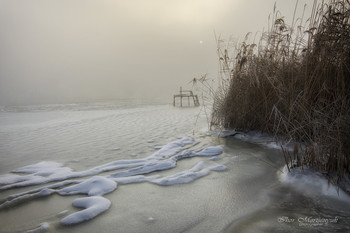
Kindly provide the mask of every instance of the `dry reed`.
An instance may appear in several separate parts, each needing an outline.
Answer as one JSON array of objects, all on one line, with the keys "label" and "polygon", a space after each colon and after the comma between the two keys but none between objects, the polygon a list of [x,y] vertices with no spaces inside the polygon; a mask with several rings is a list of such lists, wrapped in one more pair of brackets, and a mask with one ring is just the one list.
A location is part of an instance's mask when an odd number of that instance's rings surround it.
[{"label": "dry reed", "polygon": [[350,172],[350,4],[348,0],[333,0],[319,4],[314,4],[310,18],[304,23],[303,16],[293,20],[290,27],[275,9],[267,32],[263,33],[258,43],[246,41],[239,45],[233,45],[218,39],[218,52],[220,64],[220,74],[221,86],[219,94],[215,99],[212,120],[212,124],[243,131],[256,130],[264,131],[274,135],[278,138],[286,138],[296,142],[293,153],[283,150],[287,163],[315,168],[327,175],[335,182],[339,182],[344,176]]}]

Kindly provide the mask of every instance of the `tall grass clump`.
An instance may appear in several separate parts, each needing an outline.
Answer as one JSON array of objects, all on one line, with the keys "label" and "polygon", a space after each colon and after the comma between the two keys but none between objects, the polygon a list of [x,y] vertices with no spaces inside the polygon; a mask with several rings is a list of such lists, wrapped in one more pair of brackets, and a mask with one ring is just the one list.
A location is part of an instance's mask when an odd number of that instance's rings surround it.
[{"label": "tall grass clump", "polygon": [[283,150],[288,165],[307,166],[318,170],[329,176],[331,180],[337,182],[350,172],[350,4],[348,0],[333,0],[313,5],[311,16],[305,20],[303,15],[299,18],[294,18],[291,24],[287,24],[275,7],[267,32],[262,33],[261,39],[257,43],[251,42],[247,39],[239,45],[233,45],[218,39],[218,50],[220,65],[220,77],[223,83],[220,93],[221,98],[217,98],[214,104],[212,123],[227,128],[246,131],[257,130],[272,134],[279,138],[295,141],[294,152]]}]

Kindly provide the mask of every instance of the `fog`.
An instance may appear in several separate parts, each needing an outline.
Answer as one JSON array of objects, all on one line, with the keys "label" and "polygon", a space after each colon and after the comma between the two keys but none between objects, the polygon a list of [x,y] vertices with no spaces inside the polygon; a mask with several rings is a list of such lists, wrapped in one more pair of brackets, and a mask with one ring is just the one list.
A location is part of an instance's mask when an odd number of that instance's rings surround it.
[{"label": "fog", "polygon": [[[248,1],[240,0],[74,0],[0,0],[0,105],[11,105],[57,103],[67,103],[114,100],[120,98],[168,98],[171,102],[171,96],[178,90],[179,86],[187,86],[191,79],[206,73],[213,79],[217,78],[218,63],[214,33],[226,39],[232,36],[238,39],[243,39],[247,32],[257,32],[267,26],[268,16],[273,10],[274,2],[287,19],[292,17],[296,0],[252,0]],[[307,2],[310,9],[313,1],[299,1],[300,8]]]}]

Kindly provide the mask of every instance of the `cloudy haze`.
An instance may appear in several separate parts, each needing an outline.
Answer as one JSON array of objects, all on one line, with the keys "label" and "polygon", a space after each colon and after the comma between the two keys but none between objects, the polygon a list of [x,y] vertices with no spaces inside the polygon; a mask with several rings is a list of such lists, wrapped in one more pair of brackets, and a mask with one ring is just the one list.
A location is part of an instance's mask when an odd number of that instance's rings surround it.
[{"label": "cloudy haze", "polygon": [[[227,39],[230,35],[241,39],[249,31],[255,32],[267,26],[268,16],[272,11],[275,2],[283,15],[291,17],[296,0],[175,0],[20,0],[0,0],[0,105],[48,103],[66,103],[109,100],[128,97],[145,98],[170,98],[180,85],[184,86],[193,78],[208,72],[210,77],[215,78],[217,74],[217,61],[214,31]],[[299,2],[299,6],[307,2],[310,9],[313,1],[306,1]]]}]

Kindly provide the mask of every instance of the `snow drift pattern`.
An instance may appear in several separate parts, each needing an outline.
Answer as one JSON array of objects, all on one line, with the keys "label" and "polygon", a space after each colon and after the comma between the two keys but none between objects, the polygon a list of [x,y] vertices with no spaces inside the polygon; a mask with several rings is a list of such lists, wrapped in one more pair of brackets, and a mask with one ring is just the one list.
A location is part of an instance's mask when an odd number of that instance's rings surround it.
[{"label": "snow drift pattern", "polygon": [[[0,209],[10,207],[33,199],[55,194],[62,195],[71,195],[84,194],[90,196],[74,200],[73,206],[84,208],[83,210],[70,214],[61,220],[61,224],[70,225],[89,220],[108,210],[111,204],[109,200],[102,196],[115,190],[118,184],[126,184],[144,182],[148,182],[159,185],[171,185],[188,183],[207,175],[212,171],[224,171],[226,167],[211,161],[200,161],[193,168],[166,177],[162,177],[158,174],[149,176],[144,175],[158,171],[167,170],[176,167],[177,161],[183,159],[194,157],[210,157],[220,155],[223,151],[222,146],[215,146],[193,150],[189,150],[198,143],[189,137],[185,137],[178,140],[166,144],[153,154],[143,159],[125,160],[119,160],[108,163],[83,171],[74,171],[60,163],[49,161],[45,161],[15,169],[12,174],[8,174],[0,175],[0,191],[21,187],[48,184],[46,183],[57,182],[52,184],[47,185],[28,191],[7,196],[7,198],[0,203]],[[106,176],[98,175],[104,172],[114,172]],[[125,169],[122,171],[115,171],[120,169]],[[84,180],[83,177],[90,177]],[[46,224],[44,228],[49,228]]]}]

